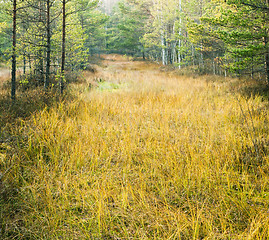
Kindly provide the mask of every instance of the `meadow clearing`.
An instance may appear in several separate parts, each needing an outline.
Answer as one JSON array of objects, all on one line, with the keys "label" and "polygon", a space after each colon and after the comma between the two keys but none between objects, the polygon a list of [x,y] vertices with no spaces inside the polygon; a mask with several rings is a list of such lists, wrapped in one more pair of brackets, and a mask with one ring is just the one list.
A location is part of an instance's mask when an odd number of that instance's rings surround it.
[{"label": "meadow clearing", "polygon": [[138,61],[129,61],[125,58],[116,56],[106,56],[101,66],[97,66],[97,73],[85,72],[83,81],[69,85],[68,96],[63,99],[52,97],[44,104],[38,101],[47,97],[39,95],[24,101],[23,95],[18,97],[18,111],[12,112],[5,97],[1,97],[1,114],[0,169],[1,173],[0,190],[0,235],[5,239],[169,239],[195,240],[200,239],[216,240],[269,239],[269,162],[268,149],[269,139],[268,92],[259,93],[255,90],[253,81],[224,78],[216,76],[181,76],[171,71],[161,71],[159,65]]}]

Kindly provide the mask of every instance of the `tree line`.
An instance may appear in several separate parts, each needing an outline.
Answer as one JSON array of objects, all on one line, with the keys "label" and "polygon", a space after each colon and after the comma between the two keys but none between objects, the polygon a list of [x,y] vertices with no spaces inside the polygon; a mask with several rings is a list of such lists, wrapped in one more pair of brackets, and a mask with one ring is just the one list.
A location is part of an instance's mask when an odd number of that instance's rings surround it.
[{"label": "tree line", "polygon": [[145,56],[153,60],[161,62],[164,65],[172,64],[180,68],[188,67],[200,72],[224,75],[231,74],[239,76],[245,74],[264,79],[269,83],[269,0],[201,0],[197,1],[191,0],[125,0],[119,3],[112,16],[112,20],[108,29],[108,36],[110,36],[109,49],[116,49],[134,55]]},{"label": "tree line", "polygon": [[12,65],[11,84],[11,97],[15,100],[16,92],[16,72],[19,66],[21,68],[25,77],[33,79],[37,85],[43,85],[46,90],[52,85],[51,80],[57,78],[57,83],[62,94],[65,81],[65,71],[72,71],[83,68],[87,65],[89,52],[93,44],[99,46],[93,42],[102,42],[104,39],[97,35],[104,29],[103,25],[107,18],[98,7],[98,1],[92,0],[8,0],[1,1],[0,24],[0,46],[1,52],[0,57],[2,61],[7,61],[11,58]]},{"label": "tree line", "polygon": [[52,78],[56,76],[60,91],[63,91],[65,80],[65,72],[84,68],[88,63],[88,56],[103,52],[115,52],[144,58],[159,62],[164,65],[172,65],[180,69],[187,68],[200,73],[208,73],[228,76],[228,74],[240,76],[246,74],[250,76],[266,80],[269,85],[269,0],[144,0],[120,0],[111,12],[106,13],[106,6],[96,0],[5,0],[1,2],[0,19],[0,62],[12,58],[12,98],[15,99],[16,81],[16,64],[20,64],[24,74],[32,76],[38,84],[43,85],[45,89],[50,86]]}]

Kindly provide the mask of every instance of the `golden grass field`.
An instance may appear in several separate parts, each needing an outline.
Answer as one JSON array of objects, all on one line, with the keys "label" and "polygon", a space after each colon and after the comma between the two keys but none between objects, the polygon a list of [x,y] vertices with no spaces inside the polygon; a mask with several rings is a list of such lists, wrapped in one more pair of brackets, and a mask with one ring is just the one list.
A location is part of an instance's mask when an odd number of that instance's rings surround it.
[{"label": "golden grass field", "polygon": [[[160,72],[159,66],[150,63],[130,61],[118,56],[106,56],[102,67],[97,67],[97,73],[83,73],[87,82],[70,84],[69,94],[73,97],[53,103],[46,107],[42,105],[31,114],[9,122],[1,130],[0,155],[0,169],[2,176],[0,184],[0,234],[3,239],[163,239],[195,240],[200,239],[217,240],[269,239],[269,158],[268,154],[269,134],[268,98],[264,95],[245,93],[238,80],[211,76],[195,77],[179,76],[172,72]],[[109,82],[103,89],[98,87],[89,90],[88,85],[97,86],[97,81]]]}]

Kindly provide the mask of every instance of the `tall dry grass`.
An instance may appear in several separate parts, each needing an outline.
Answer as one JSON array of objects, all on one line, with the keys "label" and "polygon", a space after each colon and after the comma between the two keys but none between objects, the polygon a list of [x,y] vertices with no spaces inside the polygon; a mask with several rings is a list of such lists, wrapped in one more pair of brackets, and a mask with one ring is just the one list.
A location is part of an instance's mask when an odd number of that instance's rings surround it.
[{"label": "tall dry grass", "polygon": [[122,64],[106,61],[106,69],[99,69],[98,76],[87,75],[89,82],[94,78],[101,78],[119,85],[117,90],[101,91],[97,89],[90,91],[84,91],[86,85],[73,85],[73,94],[81,93],[76,100],[62,102],[53,107],[41,110],[32,115],[30,119],[13,128],[11,133],[18,138],[15,146],[5,146],[5,151],[1,156],[1,171],[9,170],[3,178],[1,189],[1,228],[3,239],[211,239],[269,239],[269,210],[268,102],[258,95],[247,98],[237,91],[231,89],[231,80],[223,81],[204,78],[184,78],[155,70],[156,66],[139,62]]}]

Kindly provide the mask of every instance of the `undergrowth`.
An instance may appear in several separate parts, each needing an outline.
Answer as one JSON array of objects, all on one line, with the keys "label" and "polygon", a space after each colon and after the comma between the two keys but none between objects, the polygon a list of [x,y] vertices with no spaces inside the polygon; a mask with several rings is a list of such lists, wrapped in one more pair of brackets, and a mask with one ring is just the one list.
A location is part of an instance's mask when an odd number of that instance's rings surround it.
[{"label": "undergrowth", "polygon": [[[85,90],[88,86],[76,85],[77,97],[55,102],[49,107],[41,107],[9,129],[10,136],[16,140],[1,142],[1,158],[0,167],[2,174],[0,190],[1,220],[2,239],[211,239],[269,239],[269,210],[268,102],[258,95],[246,97],[238,91],[231,91],[231,82],[227,81],[212,81],[205,78],[178,77],[154,70],[154,67],[141,63],[133,70],[128,69],[128,64],[124,66],[128,70],[124,70],[113,62],[110,68],[102,71],[102,78],[114,84],[126,83],[128,88],[118,88],[113,91]],[[134,68],[134,62],[129,64],[129,68]]]}]

